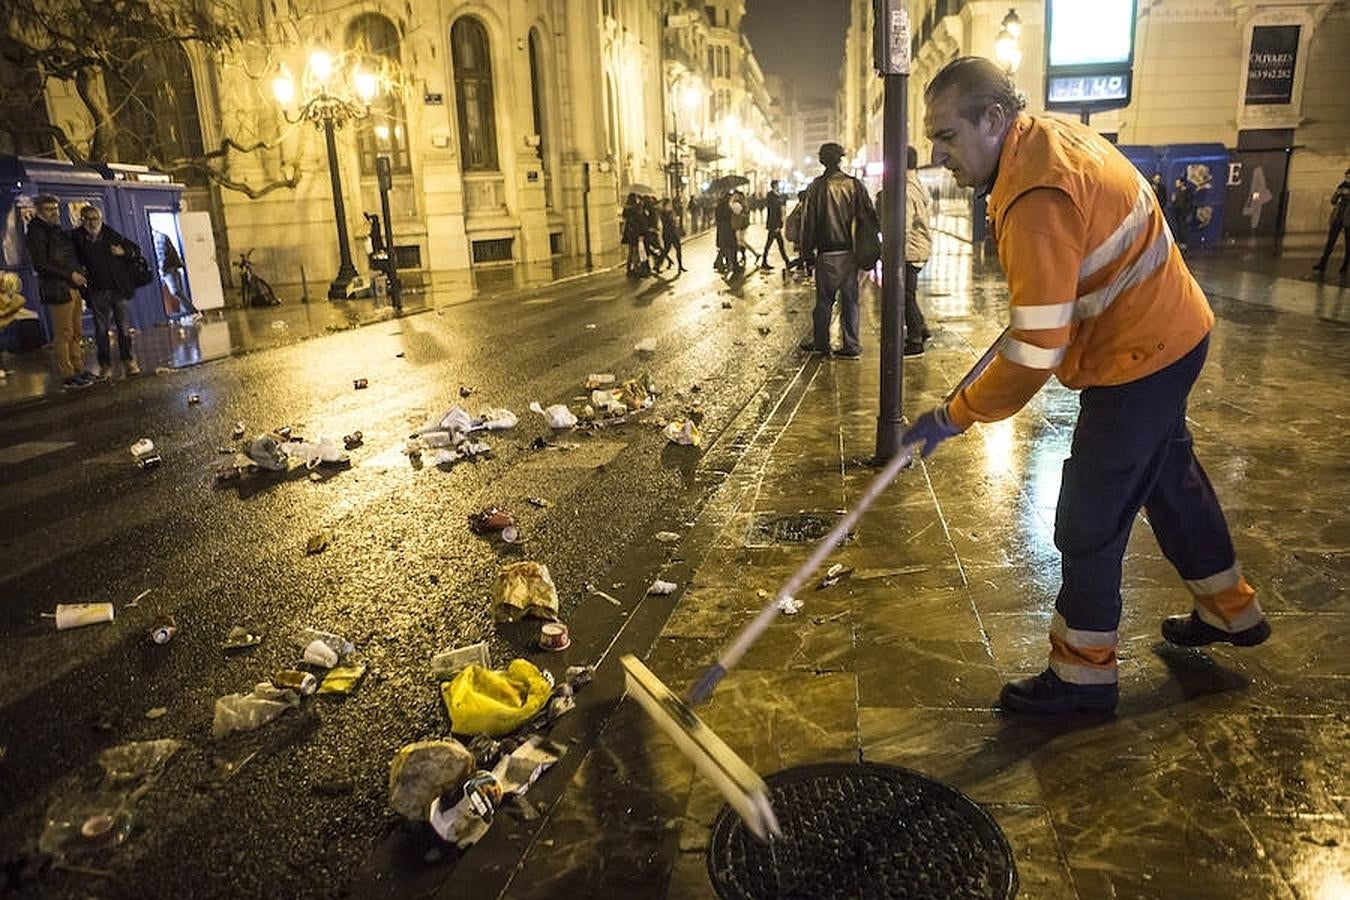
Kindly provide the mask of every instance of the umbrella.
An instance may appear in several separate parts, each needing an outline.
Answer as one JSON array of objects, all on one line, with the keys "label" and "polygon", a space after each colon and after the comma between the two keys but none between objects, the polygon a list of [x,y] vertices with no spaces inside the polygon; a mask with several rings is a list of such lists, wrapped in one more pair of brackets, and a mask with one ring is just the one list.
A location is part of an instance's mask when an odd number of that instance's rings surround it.
[{"label": "umbrella", "polygon": [[622,197],[630,193],[634,193],[641,197],[650,196],[659,196],[659,192],[648,185],[641,183],[635,183],[627,186],[621,192]]},{"label": "umbrella", "polygon": [[749,183],[749,179],[743,176],[737,175],[727,175],[718,178],[711,182],[708,189],[709,192],[723,192]]}]

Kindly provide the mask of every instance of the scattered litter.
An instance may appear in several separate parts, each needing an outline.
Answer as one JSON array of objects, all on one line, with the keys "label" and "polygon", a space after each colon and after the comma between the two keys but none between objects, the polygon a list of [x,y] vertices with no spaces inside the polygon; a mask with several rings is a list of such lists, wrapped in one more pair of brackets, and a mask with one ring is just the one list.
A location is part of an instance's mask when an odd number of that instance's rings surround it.
[{"label": "scattered litter", "polygon": [[251,693],[237,693],[218,698],[215,705],[212,729],[212,736],[218,739],[234,731],[252,731],[275,719],[288,710],[300,706],[299,695],[293,690],[276,688],[266,681],[256,685]]},{"label": "scattered litter", "polygon": [[241,421],[236,422],[232,431],[232,437],[237,440],[242,439],[246,431],[245,424]]},{"label": "scattered litter", "polygon": [[367,671],[367,665],[363,663],[333,667],[327,674],[318,689],[317,694],[329,694],[348,695],[353,691],[364,677]]},{"label": "scattered litter", "polygon": [[610,594],[596,587],[588,582],[584,586],[585,591],[592,595],[601,597],[613,605],[617,607],[622,605],[620,601]]},{"label": "scattered litter", "polygon": [[315,640],[305,645],[302,657],[304,663],[324,668],[330,669],[337,665],[339,656],[335,651],[321,640]]},{"label": "scattered litter", "polygon": [[288,441],[293,439],[293,428],[289,424],[276,429],[275,433],[283,440]]},{"label": "scattered litter", "polygon": [[518,425],[518,418],[514,412],[504,408],[488,408],[481,411],[478,419],[472,423],[474,430],[487,430],[491,431],[512,429]]},{"label": "scattered litter", "polygon": [[38,852],[54,855],[62,860],[83,853],[121,844],[131,831],[133,806],[158,777],[168,759],[184,745],[175,740],[163,740],[128,743],[104,750],[98,757],[104,773],[96,789],[91,791],[82,790],[56,798],[46,809],[44,829],[38,841]]},{"label": "scattered litter", "polygon": [[733,306],[732,302],[728,300],[721,302],[721,309],[731,309]]},{"label": "scattered litter", "polygon": [[242,650],[256,646],[263,640],[262,636],[251,632],[241,626],[233,626],[226,636],[221,648],[228,652]]},{"label": "scattered litter", "polygon": [[[503,532],[507,530],[515,531],[515,519],[512,513],[508,510],[493,506],[484,509],[467,517],[470,530],[475,534],[482,535]],[[509,542],[513,542],[514,535],[510,538],[503,536]]]},{"label": "scattered litter", "polygon": [[836,563],[831,566],[817,586],[816,590],[822,590],[833,586],[841,581],[848,579],[852,575],[854,571],[852,567],[846,567],[841,564]]},{"label": "scattered litter", "polygon": [[616,379],[613,373],[593,373],[588,375],[584,383],[584,387],[588,390],[609,386],[615,383]]},{"label": "scattered litter", "polygon": [[783,596],[778,603],[780,611],[785,615],[796,615],[803,607],[803,602],[791,596]]},{"label": "scattered litter", "polygon": [[544,707],[552,691],[552,684],[534,664],[524,659],[515,659],[510,662],[505,670],[492,670],[473,664],[460,671],[451,681],[441,684],[442,696],[455,734],[499,736],[513,731],[530,720]]},{"label": "scattered litter", "polygon": [[281,331],[287,330],[289,326],[285,321],[279,320],[272,322],[270,327],[274,330]]},{"label": "scattered litter", "polygon": [[407,818],[419,821],[427,818],[432,802],[445,793],[458,793],[475,767],[475,757],[463,744],[451,738],[447,740],[426,740],[405,745],[396,752],[390,762],[389,787],[389,806],[397,813]]},{"label": "scattered litter", "polygon": [[359,378],[353,380],[354,389],[359,390],[366,389],[368,386],[368,378]]},{"label": "scattered litter", "polygon": [[702,443],[702,434],[692,420],[674,420],[667,424],[662,431],[668,441],[678,445],[700,447]]},{"label": "scattered litter", "polygon": [[567,649],[571,644],[571,640],[568,627],[560,622],[547,622],[542,625],[537,641],[539,647],[544,650],[556,652]]},{"label": "scattered litter", "polygon": [[153,442],[148,438],[141,438],[130,447],[130,452],[138,467],[143,469],[152,468],[160,464],[162,459]]},{"label": "scattered litter", "polygon": [[649,586],[647,593],[651,595],[656,595],[660,596],[674,593],[678,587],[677,583],[658,579]]},{"label": "scattered litter", "polygon": [[312,695],[318,689],[318,681],[314,674],[294,669],[286,669],[276,672],[272,677],[271,682],[276,688],[293,690],[304,696]]},{"label": "scattered litter", "polygon": [[248,459],[251,463],[259,468],[269,471],[284,471],[288,465],[287,455],[281,448],[278,437],[285,437],[279,434],[268,433],[260,435],[251,441],[245,452]]},{"label": "scattered litter", "polygon": [[331,465],[349,465],[350,457],[338,444],[337,440],[329,436],[320,435],[318,441],[293,441],[281,446],[281,451],[289,459],[300,460],[308,469],[313,469],[322,464]]},{"label": "scattered litter", "polygon": [[166,707],[155,707],[146,711],[145,718],[152,720],[158,719],[166,715],[168,711]]},{"label": "scattered litter", "polygon": [[442,839],[463,849],[477,842],[487,832],[496,810],[509,797],[522,808],[526,807],[523,797],[540,776],[557,762],[566,751],[564,746],[535,735],[499,760],[491,771],[476,771],[464,782],[463,797],[451,806],[447,806],[448,793],[438,796],[432,802],[428,818],[432,827]]},{"label": "scattered litter", "polygon": [[127,608],[135,608],[139,606],[140,601],[151,593],[152,589],[147,589],[143,591],[130,601],[123,605]]},{"label": "scattered litter", "polygon": [[595,330],[598,326],[594,323],[589,323],[584,326],[584,330]]},{"label": "scattered litter", "polygon": [[634,351],[640,354],[651,354],[655,352],[657,344],[656,339],[651,337],[646,337],[633,346]]},{"label": "scattered litter", "polygon": [[439,680],[450,680],[461,670],[472,664],[490,669],[489,647],[486,641],[480,642],[435,654],[431,659],[432,675]]},{"label": "scattered litter", "polygon": [[188,395],[187,402],[190,405],[196,405],[200,403],[201,399],[200,394],[193,393]]},{"label": "scattered litter", "polygon": [[678,533],[667,531],[660,531],[655,534],[655,539],[662,543],[672,543],[680,540],[680,536]]},{"label": "scattered litter", "polygon": [[313,534],[307,539],[306,546],[306,555],[312,555],[318,554],[328,549],[334,538],[333,532],[329,529],[323,529]]},{"label": "scattered litter", "polygon": [[476,388],[463,385],[460,385],[458,391],[460,398],[467,398],[476,392]]},{"label": "scattered litter", "polygon": [[548,509],[554,506],[553,502],[547,499],[540,497],[529,497],[525,499],[529,504],[537,508]]},{"label": "scattered litter", "polygon": [[159,645],[167,644],[177,634],[177,624],[173,616],[165,615],[159,617],[149,631],[149,637],[152,643]]},{"label": "scattered litter", "polygon": [[346,450],[351,450],[363,444],[363,434],[359,429],[349,434],[343,436],[342,441]]},{"label": "scattered litter", "polygon": [[556,404],[544,409],[537,400],[529,405],[530,410],[544,416],[549,427],[556,429],[567,429],[576,426],[578,419],[564,404]]},{"label": "scattered litter", "polygon": [[307,647],[315,641],[319,641],[330,648],[338,657],[343,657],[354,652],[355,648],[353,643],[336,634],[311,628],[302,628],[295,635],[295,643],[301,647]]},{"label": "scattered litter", "polygon": [[546,565],[532,561],[521,561],[507,565],[500,570],[491,588],[494,620],[513,622],[526,615],[552,620],[556,620],[559,607],[558,593]]},{"label": "scattered litter", "polygon": [[114,621],[115,611],[112,603],[84,603],[82,604],[57,604],[54,615],[57,630],[63,630]]}]

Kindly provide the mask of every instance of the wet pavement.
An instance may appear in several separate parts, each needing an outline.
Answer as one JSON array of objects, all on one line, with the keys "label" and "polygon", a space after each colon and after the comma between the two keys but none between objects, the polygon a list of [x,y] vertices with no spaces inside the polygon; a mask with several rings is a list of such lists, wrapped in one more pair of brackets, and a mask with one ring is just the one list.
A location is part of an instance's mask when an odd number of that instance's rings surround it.
[{"label": "wet pavement", "polygon": [[[31,896],[713,897],[704,854],[722,800],[623,692],[617,656],[634,651],[680,693],[810,551],[772,523],[787,515],[833,520],[871,480],[877,389],[875,296],[864,302],[864,360],[805,360],[791,349],[809,327],[810,288],[761,274],[730,290],[703,272],[672,290],[606,275],[508,302],[476,301],[39,406],[7,417],[0,453],[47,470],[16,479],[6,503],[6,572],[2,640],[11,664],[0,682],[0,806],[16,811],[0,829],[7,856],[31,837],[46,800],[114,740],[172,735],[190,743],[143,802],[145,827],[115,854],[28,886]],[[992,707],[1002,681],[1042,669],[1058,568],[1051,533],[1060,467],[1076,411],[1074,394],[1051,385],[1012,421],[975,429],[896,481],[833,558],[855,572],[774,624],[700,712],[716,732],[763,774],[829,760],[899,764],[953,784],[991,811],[1012,845],[1025,898],[1335,898],[1349,893],[1350,607],[1347,603],[1346,292],[1216,257],[1196,260],[1218,315],[1209,364],[1192,397],[1191,428],[1275,635],[1261,648],[1182,651],[1161,643],[1156,623],[1191,602],[1141,521],[1127,555],[1120,711],[1108,720],[1004,718]],[[387,758],[402,742],[444,735],[444,715],[419,661],[447,645],[488,636],[497,660],[528,647],[527,633],[487,622],[482,597],[499,552],[461,535],[466,510],[544,492],[559,505],[526,524],[562,589],[575,643],[559,655],[526,654],[551,668],[598,661],[598,677],[551,733],[571,749],[529,792],[538,819],[504,809],[481,844],[459,855],[393,823],[383,804]],[[702,398],[708,443],[701,452],[664,445],[653,428],[591,437],[569,453],[528,452],[537,422],[502,443],[498,462],[409,478],[398,437],[466,382],[524,413],[525,399],[566,399],[586,372],[635,367],[628,347],[650,328],[664,349],[652,364],[674,410]],[[371,679],[347,702],[320,704],[243,739],[207,741],[211,701],[284,661],[286,628],[325,623],[355,639],[374,664]],[[905,362],[905,409],[912,414],[939,400],[1002,328],[1007,293],[959,241],[940,236],[922,288],[935,337],[926,356]],[[208,490],[210,453],[246,404],[261,422],[377,423],[357,468],[320,483],[266,481],[237,495]],[[121,599],[151,585],[194,618],[165,657],[141,639],[140,625],[53,633],[37,614],[62,599]],[[125,458],[127,419],[169,435],[166,467],[143,480]],[[255,661],[220,658],[213,640],[235,621],[262,622],[276,638]],[[332,550],[303,558],[304,536],[325,524],[338,534]],[[642,596],[656,575],[680,585],[674,596]],[[349,390],[356,370],[371,374],[369,391]],[[692,269],[707,268],[707,246],[691,250]],[[145,721],[142,711],[162,704],[167,717]],[[658,529],[682,535],[673,545],[654,540]],[[591,581],[620,602],[578,589]]]},{"label": "wet pavement", "polygon": [[[761,773],[832,760],[902,765],[951,783],[991,810],[1013,847],[1025,898],[1329,898],[1350,896],[1350,796],[1345,761],[1350,745],[1350,626],[1345,382],[1350,370],[1343,290],[1243,270],[1218,256],[1198,263],[1218,314],[1210,362],[1192,398],[1190,417],[1199,452],[1225,506],[1243,566],[1260,593],[1275,635],[1259,649],[1182,650],[1160,641],[1158,620],[1190,608],[1189,597],[1140,521],[1128,550],[1121,649],[1122,703],[1111,719],[1029,719],[1003,716],[993,708],[1002,681],[1042,670],[1058,572],[1051,530],[1060,471],[1076,410],[1075,395],[1053,384],[1014,420],[977,429],[902,476],[831,559],[854,569],[852,577],[826,590],[802,592],[803,611],[777,621],[700,711],[710,726]],[[687,540],[702,553],[646,661],[671,689],[684,693],[724,644],[807,555],[808,547],[766,540],[762,522],[789,513],[832,517],[857,499],[874,473],[856,462],[874,449],[876,315],[865,315],[865,362],[810,361],[794,374],[780,402]],[[722,799],[629,699],[613,713],[538,832],[496,833],[477,849],[508,881],[500,896],[521,899],[583,896],[714,897],[704,852]],[[966,246],[944,237],[929,269],[925,305],[938,334],[923,358],[905,361],[907,411],[937,402],[1002,328],[1007,297],[998,278],[972,270]]]}]

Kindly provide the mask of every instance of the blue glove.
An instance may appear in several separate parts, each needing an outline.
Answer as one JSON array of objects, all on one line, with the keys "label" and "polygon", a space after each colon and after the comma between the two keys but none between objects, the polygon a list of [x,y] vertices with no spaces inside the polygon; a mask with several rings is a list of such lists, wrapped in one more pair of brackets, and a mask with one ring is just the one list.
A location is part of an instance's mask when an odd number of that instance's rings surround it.
[{"label": "blue glove", "polygon": [[901,444],[906,447],[920,443],[920,456],[926,458],[946,439],[960,434],[962,430],[951,422],[945,406],[939,406],[921,415],[902,433]]}]

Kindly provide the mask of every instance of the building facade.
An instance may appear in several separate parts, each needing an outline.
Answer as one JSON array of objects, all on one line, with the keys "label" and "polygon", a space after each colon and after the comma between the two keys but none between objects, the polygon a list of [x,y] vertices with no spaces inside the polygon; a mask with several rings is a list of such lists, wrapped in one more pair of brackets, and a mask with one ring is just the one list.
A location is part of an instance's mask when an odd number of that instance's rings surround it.
[{"label": "building facade", "polygon": [[[1228,149],[1228,212],[1236,225],[1228,234],[1244,233],[1243,214],[1256,221],[1255,204],[1262,198],[1283,216],[1278,225],[1288,247],[1311,247],[1325,235],[1329,196],[1350,161],[1350,49],[1350,2],[1331,0],[1137,0],[1132,102],[1124,109],[1092,114],[1091,125],[1123,145],[1221,144]],[[1007,38],[1007,22],[1019,24],[1012,55],[1004,53],[1032,113],[1045,110],[1045,5],[1039,0],[910,0],[912,68],[908,101],[910,141],[926,160],[932,151],[923,134],[923,87],[950,59],[971,54],[999,59],[999,37]],[[871,3],[852,0],[840,109],[852,137],[850,152],[866,161],[879,159],[881,134],[881,80],[870,75]],[[1285,39],[1286,94],[1272,99],[1252,93],[1265,59],[1264,44],[1272,38]],[[1258,186],[1252,187],[1249,173],[1258,165],[1263,173]]]}]

